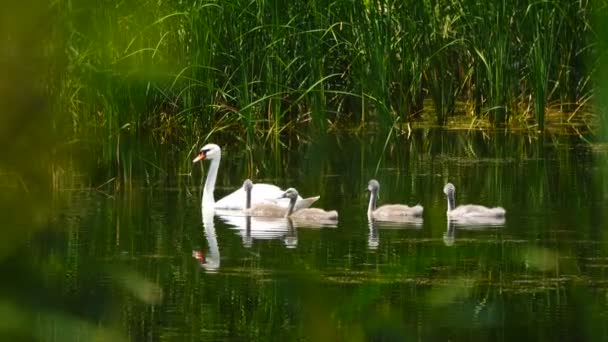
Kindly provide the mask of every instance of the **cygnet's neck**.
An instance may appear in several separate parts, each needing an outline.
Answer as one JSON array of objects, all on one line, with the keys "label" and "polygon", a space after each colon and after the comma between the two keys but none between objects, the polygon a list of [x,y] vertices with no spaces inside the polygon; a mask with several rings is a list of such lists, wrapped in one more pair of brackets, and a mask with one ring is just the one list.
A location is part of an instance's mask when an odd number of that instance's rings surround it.
[{"label": "cygnet's neck", "polygon": [[252,189],[251,188],[247,188],[249,189],[246,189],[246,200],[245,209],[250,209],[251,207],[251,193]]},{"label": "cygnet's neck", "polygon": [[447,200],[448,212],[452,211],[455,207],[455,202],[454,193],[449,193],[447,196]]},{"label": "cygnet's neck", "polygon": [[287,212],[286,213],[285,217],[288,217],[293,213],[295,205],[297,198],[298,197],[292,197],[294,198],[290,198],[290,200]]},{"label": "cygnet's neck", "polygon": [[377,191],[372,191],[374,190],[370,191],[370,198],[368,208],[368,215],[370,218],[376,208],[377,202]]}]

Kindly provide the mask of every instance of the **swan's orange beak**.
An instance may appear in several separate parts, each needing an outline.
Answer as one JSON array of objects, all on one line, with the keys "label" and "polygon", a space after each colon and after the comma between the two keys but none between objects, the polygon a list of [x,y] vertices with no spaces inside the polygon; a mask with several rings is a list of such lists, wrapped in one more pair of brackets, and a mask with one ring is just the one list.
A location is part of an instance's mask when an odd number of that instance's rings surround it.
[{"label": "swan's orange beak", "polygon": [[206,154],[202,152],[199,152],[199,153],[196,158],[193,159],[193,163],[195,163],[206,158]]}]

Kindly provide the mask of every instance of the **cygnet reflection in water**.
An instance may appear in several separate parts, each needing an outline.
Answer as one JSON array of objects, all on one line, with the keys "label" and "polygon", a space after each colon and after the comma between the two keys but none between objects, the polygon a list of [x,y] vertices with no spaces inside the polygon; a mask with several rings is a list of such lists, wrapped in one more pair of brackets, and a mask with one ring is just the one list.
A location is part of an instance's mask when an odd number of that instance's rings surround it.
[{"label": "cygnet reflection in water", "polygon": [[443,236],[443,241],[446,246],[453,246],[456,241],[456,230],[477,231],[491,231],[503,227],[505,222],[504,218],[498,218],[490,219],[486,217],[485,220],[475,219],[471,218],[461,219],[463,218],[455,219],[447,218],[447,228]]},{"label": "cygnet reflection in water", "polygon": [[283,241],[286,247],[291,249],[292,248],[296,248],[298,244],[298,239],[297,230],[293,223],[291,219],[286,219],[286,220],[288,224],[288,232],[285,236],[285,237]]},{"label": "cygnet reflection in water", "polygon": [[410,217],[407,220],[403,219],[399,221],[385,221],[373,219],[368,219],[369,234],[368,235],[368,249],[372,250],[376,250],[380,243],[380,230],[418,230],[422,228],[423,220],[421,217]]}]

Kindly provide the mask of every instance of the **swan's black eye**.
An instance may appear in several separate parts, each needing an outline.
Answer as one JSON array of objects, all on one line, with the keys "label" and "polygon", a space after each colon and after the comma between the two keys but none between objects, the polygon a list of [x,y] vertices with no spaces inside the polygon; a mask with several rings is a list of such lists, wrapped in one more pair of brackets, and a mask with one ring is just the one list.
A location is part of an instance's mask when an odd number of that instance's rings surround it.
[{"label": "swan's black eye", "polygon": [[204,149],[199,152],[206,155],[209,151],[209,149]]}]

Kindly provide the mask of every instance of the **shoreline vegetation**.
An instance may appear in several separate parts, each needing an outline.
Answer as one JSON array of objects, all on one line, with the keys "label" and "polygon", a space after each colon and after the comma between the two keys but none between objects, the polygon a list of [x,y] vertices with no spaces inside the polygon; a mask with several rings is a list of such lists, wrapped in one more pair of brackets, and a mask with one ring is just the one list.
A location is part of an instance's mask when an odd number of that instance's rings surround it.
[{"label": "shoreline vegetation", "polygon": [[476,0],[434,1],[399,1],[367,0],[354,2],[317,0],[301,1],[227,1],[119,3],[115,6],[98,6],[85,1],[55,3],[55,11],[61,18],[62,30],[50,44],[58,44],[54,51],[66,51],[65,71],[54,88],[63,117],[62,127],[74,135],[114,141],[125,128],[139,136],[149,136],[161,143],[192,145],[218,131],[238,129],[239,136],[248,142],[275,137],[302,123],[319,129],[353,129],[375,125],[389,127],[396,122],[407,125],[428,124],[451,127],[456,117],[466,127],[508,127],[541,131],[554,123],[578,126],[585,134],[597,128],[597,115],[591,102],[599,54],[593,18],[603,13],[606,6],[592,1],[480,1]]},{"label": "shoreline vegetation", "polygon": [[[243,1],[239,0],[176,2],[141,1],[98,4],[80,0],[51,2],[27,0],[22,5],[10,4],[0,15],[0,33],[5,45],[0,55],[6,73],[0,83],[0,104],[6,114],[1,117],[0,142],[7,148],[0,163],[1,169],[46,179],[49,165],[54,180],[61,170],[87,169],[99,183],[131,179],[137,164],[145,164],[145,173],[176,173],[192,170],[186,159],[206,142],[212,141],[227,147],[239,145],[249,169],[257,147],[264,146],[276,154],[298,142],[338,133],[375,133],[383,152],[422,128],[422,135],[434,135],[435,128],[523,131],[534,139],[575,138],[596,143],[608,131],[603,92],[608,32],[604,23],[608,7],[603,2],[554,0],[534,2],[493,0],[407,1],[371,0]],[[145,150],[144,146],[155,148],[139,160],[131,152]]]}]

